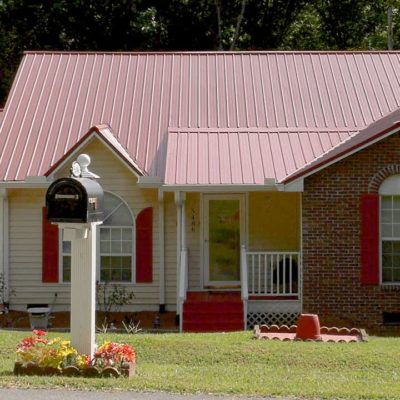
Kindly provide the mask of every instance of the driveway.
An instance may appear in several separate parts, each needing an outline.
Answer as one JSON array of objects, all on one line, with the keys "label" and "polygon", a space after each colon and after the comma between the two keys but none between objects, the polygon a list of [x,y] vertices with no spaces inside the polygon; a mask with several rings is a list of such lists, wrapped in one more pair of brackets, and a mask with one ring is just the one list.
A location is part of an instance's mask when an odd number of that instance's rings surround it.
[{"label": "driveway", "polygon": [[[146,392],[124,391],[101,392],[97,391],[79,391],[56,389],[8,389],[0,388],[0,399],[3,400],[111,400],[198,400],[226,400],[230,399],[251,400],[288,400],[290,399],[265,397],[266,398],[256,397],[224,396],[202,395],[180,395],[161,392]],[[295,400],[293,397],[289,400]]]}]

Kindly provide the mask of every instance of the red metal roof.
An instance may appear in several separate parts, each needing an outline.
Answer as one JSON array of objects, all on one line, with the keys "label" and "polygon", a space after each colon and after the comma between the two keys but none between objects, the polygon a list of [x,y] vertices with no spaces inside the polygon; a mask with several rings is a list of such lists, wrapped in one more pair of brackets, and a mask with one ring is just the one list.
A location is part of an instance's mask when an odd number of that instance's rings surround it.
[{"label": "red metal roof", "polygon": [[165,183],[173,185],[198,184],[248,184],[263,185],[266,179],[272,179],[278,182],[317,158],[332,148],[349,138],[352,132],[345,130],[293,130],[263,129],[259,128],[255,130],[228,130],[224,129],[182,130],[170,130],[168,136],[168,146],[165,177]]},{"label": "red metal roof", "polygon": [[[351,135],[399,108],[400,100],[400,52],[241,52],[149,53],[91,53],[27,52],[23,58],[5,107],[0,132],[0,180],[23,180],[27,176],[43,175],[67,153],[93,126],[104,123],[110,125],[119,144],[143,173],[161,178],[170,184],[223,183],[261,183],[265,177],[281,180],[301,169]],[[188,163],[184,142],[190,143],[190,154],[197,157],[198,163]],[[201,162],[206,153],[209,163]],[[174,168],[174,147],[177,151]]]},{"label": "red metal roof", "polygon": [[354,134],[344,141],[330,149],[310,162],[305,164],[303,167],[285,177],[282,181],[283,183],[287,183],[303,176],[307,175],[323,166],[333,163],[338,160],[345,157],[354,152],[384,137],[385,135],[393,133],[400,130],[400,109],[399,109],[371,124],[369,126]]}]

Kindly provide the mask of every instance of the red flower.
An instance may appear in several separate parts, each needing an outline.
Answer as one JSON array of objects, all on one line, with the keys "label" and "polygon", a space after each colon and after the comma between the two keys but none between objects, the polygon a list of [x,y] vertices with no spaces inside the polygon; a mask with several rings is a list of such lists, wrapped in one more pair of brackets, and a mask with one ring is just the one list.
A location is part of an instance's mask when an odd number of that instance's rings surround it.
[{"label": "red flower", "polygon": [[96,360],[100,363],[106,365],[113,365],[125,362],[131,362],[135,361],[135,352],[133,348],[129,345],[110,342],[105,342],[95,353],[94,360],[96,364]]},{"label": "red flower", "polygon": [[36,336],[46,336],[46,332],[42,330],[38,330],[34,329],[32,333]]}]

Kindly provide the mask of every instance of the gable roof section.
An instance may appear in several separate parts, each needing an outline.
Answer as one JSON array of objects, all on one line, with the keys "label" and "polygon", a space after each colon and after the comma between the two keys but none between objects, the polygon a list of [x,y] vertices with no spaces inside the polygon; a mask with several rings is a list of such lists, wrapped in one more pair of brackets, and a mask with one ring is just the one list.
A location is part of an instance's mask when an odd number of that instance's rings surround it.
[{"label": "gable roof section", "polygon": [[[171,183],[190,180],[197,174],[190,172],[190,179],[179,176],[179,171],[166,171],[172,164],[170,155],[175,140],[181,146],[185,138],[204,137],[203,132],[209,132],[210,141],[201,151],[216,152],[212,144],[216,133],[221,143],[234,136],[255,145],[246,147],[255,154],[240,154],[240,161],[234,158],[234,147],[218,152],[217,164],[222,168],[228,159],[232,165],[239,164],[248,178],[241,178],[232,171],[221,170],[221,177],[210,175],[212,171],[202,171],[209,181],[262,182],[262,173],[271,175],[270,170],[275,169],[275,176],[263,176],[279,180],[296,172],[330,149],[324,145],[335,147],[338,141],[331,138],[338,134],[341,140],[379,120],[400,107],[400,52],[233,52],[151,53],[99,53],[27,52],[24,56],[7,100],[0,129],[0,181],[18,181],[30,176],[42,176],[85,136],[91,127],[106,123],[113,128],[114,135],[129,162],[145,175],[154,176]],[[260,145],[266,139],[279,142],[270,158],[264,154],[258,157],[264,164],[263,173],[258,172],[256,164],[250,165],[243,160],[251,159],[257,152],[257,131]],[[321,150],[305,144],[312,136],[321,141]],[[186,164],[182,158],[175,164],[179,169]],[[267,169],[268,162],[274,166]]]},{"label": "gable roof section", "polygon": [[288,174],[282,181],[282,183],[289,183],[297,179],[305,177],[338,161],[362,149],[371,145],[400,130],[400,108],[392,113],[373,123],[364,129],[352,135],[346,140],[333,147],[301,168],[291,174]]},{"label": "gable roof section", "polygon": [[123,147],[116,138],[108,125],[100,125],[92,127],[74,146],[73,146],[54,164],[53,164],[49,170],[44,173],[44,176],[49,176],[55,173],[62,168],[67,160],[74,154],[75,154],[83,147],[95,137],[96,137],[108,147],[133,171],[136,176],[143,176],[144,174],[132,159],[127,151]]}]

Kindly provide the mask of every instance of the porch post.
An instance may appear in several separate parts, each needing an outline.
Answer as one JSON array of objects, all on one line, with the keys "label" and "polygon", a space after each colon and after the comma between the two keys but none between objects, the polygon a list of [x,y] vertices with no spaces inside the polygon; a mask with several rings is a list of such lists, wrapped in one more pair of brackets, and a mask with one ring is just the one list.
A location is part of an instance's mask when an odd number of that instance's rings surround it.
[{"label": "porch post", "polygon": [[176,192],[174,193],[176,208],[177,206],[177,247],[176,251],[177,269],[176,291],[177,305],[177,314],[180,315],[180,311],[178,302],[179,296],[180,271],[180,261],[181,239],[181,227],[182,217],[181,219],[182,213],[182,204],[181,199],[180,192]]},{"label": "porch post", "polygon": [[298,288],[300,303],[300,309],[302,313],[303,311],[303,208],[302,204],[303,200],[303,194],[301,191],[299,194],[299,202],[300,224],[300,247],[299,264],[298,269],[299,267],[298,276]]},{"label": "porch post", "polygon": [[186,240],[185,217],[185,207],[186,193],[182,192],[175,192],[175,201],[177,208],[177,313],[180,317],[180,325],[182,325],[182,305],[179,299],[179,295],[181,282],[181,254],[182,250],[186,249]]},{"label": "porch post", "polygon": [[9,243],[8,237],[9,225],[9,219],[8,196],[7,189],[3,188],[0,191],[0,274],[2,274],[3,280],[2,284],[4,285],[3,296],[3,302],[9,302],[9,256],[8,258],[9,251],[8,247]]},{"label": "porch post", "polygon": [[165,240],[164,217],[164,193],[160,188],[158,192],[159,212],[159,309],[160,313],[165,311]]}]

